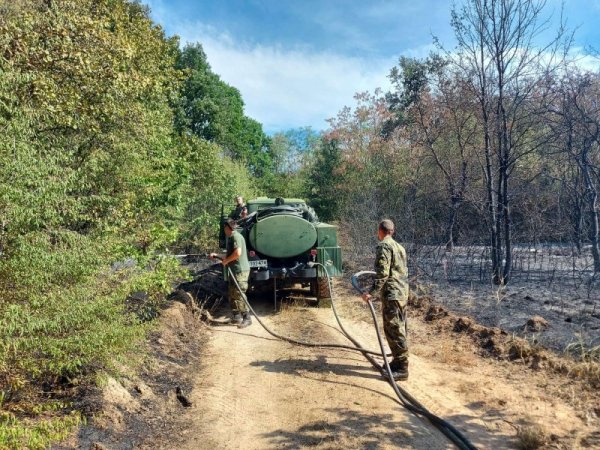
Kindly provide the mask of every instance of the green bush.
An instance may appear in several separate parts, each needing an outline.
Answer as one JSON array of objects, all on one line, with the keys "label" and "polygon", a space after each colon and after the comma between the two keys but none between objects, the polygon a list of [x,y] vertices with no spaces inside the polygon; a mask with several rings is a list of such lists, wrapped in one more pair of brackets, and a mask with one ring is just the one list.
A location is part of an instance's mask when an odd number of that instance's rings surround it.
[{"label": "green bush", "polygon": [[26,448],[30,450],[40,450],[48,448],[51,443],[58,441],[67,437],[82,421],[80,414],[76,412],[57,418],[53,418],[43,421],[34,421],[26,419],[21,420],[16,418],[13,414],[0,412],[0,448],[5,449],[19,449]]},{"label": "green bush", "polygon": [[233,199],[235,195],[240,194],[247,198],[255,193],[252,186],[253,180],[249,175],[247,169],[242,163],[234,161],[222,155],[222,149],[215,144],[193,137],[182,138],[182,146],[187,154],[186,159],[187,183],[183,193],[187,201],[181,224],[181,229],[179,245],[185,248],[212,248],[216,246],[222,204],[226,215],[233,207]]},{"label": "green bush", "polygon": [[176,260],[165,255],[176,245],[209,246],[216,238],[221,202],[229,208],[235,193],[252,194],[252,181],[248,175],[248,163],[233,162],[218,145],[175,130],[173,110],[185,73],[174,64],[180,52],[177,39],[166,38],[161,28],[153,24],[144,6],[129,0],[63,0],[52,2],[37,0],[0,0],[0,233],[0,448],[45,448],[79,423],[80,417],[71,405],[48,400],[47,389],[69,396],[68,388],[75,383],[91,383],[99,371],[112,371],[116,361],[136,350],[161,308],[174,280],[184,276]]}]

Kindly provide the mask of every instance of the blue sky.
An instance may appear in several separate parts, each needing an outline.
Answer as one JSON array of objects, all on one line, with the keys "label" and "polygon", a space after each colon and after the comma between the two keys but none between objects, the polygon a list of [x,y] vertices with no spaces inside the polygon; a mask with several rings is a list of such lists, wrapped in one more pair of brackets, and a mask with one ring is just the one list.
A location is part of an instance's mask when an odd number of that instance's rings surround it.
[{"label": "blue sky", "polygon": [[[353,93],[380,88],[386,90],[389,86],[387,75],[400,56],[425,57],[433,48],[432,34],[437,36],[446,48],[453,49],[454,39],[450,24],[450,0],[141,0],[151,8],[152,19],[164,27],[168,35],[178,34],[183,42],[199,42],[203,45],[213,70],[225,81],[239,89],[246,104],[246,114],[262,123],[268,133],[306,126],[319,130],[327,128],[326,119],[335,116],[342,107],[353,105]],[[574,52],[585,55],[589,46],[600,48],[600,0],[565,0],[565,14],[570,28],[577,28]],[[556,19],[560,13],[561,0],[547,0],[547,14],[554,13]],[[587,67],[598,68],[598,61],[588,57],[583,60]]]}]

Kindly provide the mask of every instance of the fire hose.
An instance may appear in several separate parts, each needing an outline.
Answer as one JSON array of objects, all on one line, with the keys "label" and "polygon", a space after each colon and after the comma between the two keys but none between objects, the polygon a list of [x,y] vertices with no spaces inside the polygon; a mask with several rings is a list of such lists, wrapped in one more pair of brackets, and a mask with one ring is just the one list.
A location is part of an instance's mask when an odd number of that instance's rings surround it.
[{"label": "fire hose", "polygon": [[[280,335],[271,330],[260,318],[249,303],[245,294],[241,289],[230,268],[226,265],[229,278],[236,286],[249,310],[264,329],[271,335],[276,338],[292,344],[315,348],[334,348],[360,352],[386,379],[397,395],[399,403],[415,415],[425,417],[452,442],[461,450],[478,450],[458,429],[448,422],[432,413],[394,380],[388,359],[388,355],[385,351],[382,337],[380,333],[375,310],[371,300],[367,301],[376,331],[380,352],[364,349],[360,343],[349,334],[343,325],[335,307],[331,279],[325,267],[321,264],[316,262],[312,264],[322,267],[326,275],[331,294],[332,311],[343,335],[352,342],[354,346],[340,344],[314,343],[301,341]],[[363,271],[353,275],[351,280],[354,288],[362,295],[363,291],[358,282],[359,276],[372,274],[375,272]],[[372,355],[383,357],[383,365],[379,364]]]}]

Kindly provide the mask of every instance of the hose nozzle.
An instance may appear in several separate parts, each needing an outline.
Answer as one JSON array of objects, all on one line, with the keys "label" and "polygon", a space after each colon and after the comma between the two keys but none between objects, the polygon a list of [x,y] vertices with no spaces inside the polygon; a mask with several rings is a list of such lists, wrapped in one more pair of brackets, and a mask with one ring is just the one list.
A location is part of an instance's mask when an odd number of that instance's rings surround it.
[{"label": "hose nozzle", "polygon": [[352,275],[351,279],[351,283],[352,285],[361,295],[365,293],[365,291],[359,282],[359,278],[369,275],[369,276],[377,274],[375,272],[371,271],[361,271]]}]

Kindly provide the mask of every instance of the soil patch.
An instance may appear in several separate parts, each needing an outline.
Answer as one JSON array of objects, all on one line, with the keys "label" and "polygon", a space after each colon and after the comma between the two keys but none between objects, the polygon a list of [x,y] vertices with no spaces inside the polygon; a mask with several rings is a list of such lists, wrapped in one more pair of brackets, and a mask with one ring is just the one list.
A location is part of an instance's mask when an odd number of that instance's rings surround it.
[{"label": "soil patch", "polygon": [[118,379],[108,378],[104,384],[100,404],[88,426],[82,427],[79,433],[70,440],[52,448],[60,449],[75,448],[105,450],[125,450],[145,448],[172,448],[181,439],[182,413],[187,409],[182,403],[181,397],[186,395],[192,388],[195,374],[201,366],[201,350],[207,340],[206,334],[201,323],[196,320],[185,305],[179,302],[174,302],[162,313],[157,330],[151,334],[147,347],[148,352],[138,373],[129,372],[121,375]]}]

